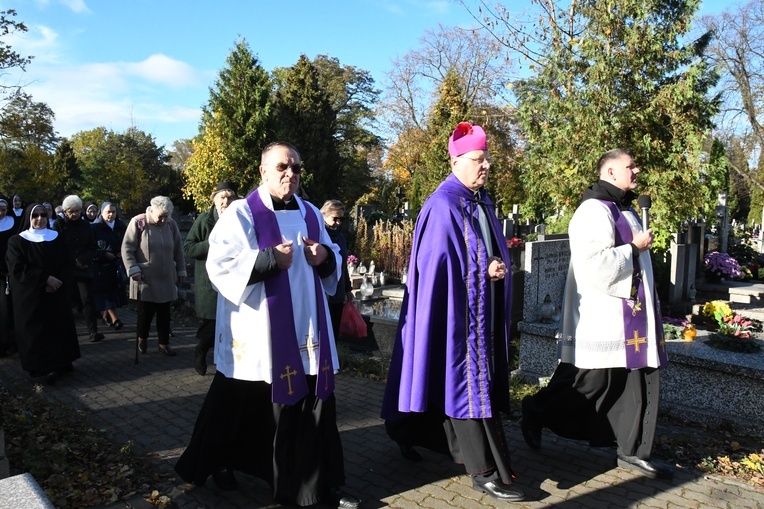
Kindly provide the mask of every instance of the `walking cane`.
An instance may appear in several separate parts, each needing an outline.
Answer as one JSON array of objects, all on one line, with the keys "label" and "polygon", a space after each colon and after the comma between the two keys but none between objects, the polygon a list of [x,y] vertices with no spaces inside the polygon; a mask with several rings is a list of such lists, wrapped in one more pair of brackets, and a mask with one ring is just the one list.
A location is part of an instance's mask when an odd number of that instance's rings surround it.
[{"label": "walking cane", "polygon": [[[137,365],[139,364],[139,345],[140,341],[138,325],[138,319],[136,319],[136,336],[135,359],[134,364]],[[141,294],[141,282],[136,280],[137,286],[137,315],[138,317],[140,312]]]}]

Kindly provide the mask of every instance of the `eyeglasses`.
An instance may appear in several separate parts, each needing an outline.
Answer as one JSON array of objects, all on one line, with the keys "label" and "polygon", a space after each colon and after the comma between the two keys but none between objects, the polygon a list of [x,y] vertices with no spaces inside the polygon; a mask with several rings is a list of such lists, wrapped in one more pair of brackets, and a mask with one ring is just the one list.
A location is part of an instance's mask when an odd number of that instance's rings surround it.
[{"label": "eyeglasses", "polygon": [[34,219],[41,218],[48,218],[47,213],[32,213],[31,217]]},{"label": "eyeglasses", "polygon": [[491,159],[485,157],[475,158],[470,157],[466,156],[456,156],[459,158],[469,159],[470,160],[477,163],[482,166],[485,163],[491,165],[492,163]]},{"label": "eyeglasses", "polygon": [[293,175],[300,175],[303,170],[303,163],[296,163],[291,165],[284,163],[276,163],[275,166],[276,170],[282,173],[286,171],[287,169],[291,168]]}]

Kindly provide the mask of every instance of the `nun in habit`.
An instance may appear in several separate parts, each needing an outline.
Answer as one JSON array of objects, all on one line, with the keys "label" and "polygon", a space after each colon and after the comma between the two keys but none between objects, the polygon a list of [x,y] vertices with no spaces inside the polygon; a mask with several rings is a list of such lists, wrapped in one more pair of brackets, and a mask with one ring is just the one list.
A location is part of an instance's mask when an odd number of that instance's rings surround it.
[{"label": "nun in habit", "polygon": [[53,384],[62,374],[73,371],[72,362],[80,357],[80,353],[75,325],[65,288],[71,281],[69,252],[59,233],[48,228],[47,212],[42,204],[33,203],[28,206],[22,218],[20,233],[9,238],[6,258],[14,301],[14,313],[17,343],[23,369],[29,372],[32,377],[45,377],[46,383]]},{"label": "nun in habit", "polygon": [[7,250],[8,241],[16,232],[14,216],[8,214],[10,206],[9,202],[4,196],[0,196],[0,357],[4,357],[12,354],[16,349],[12,331],[13,327],[12,308],[7,264],[5,262],[5,254]]}]

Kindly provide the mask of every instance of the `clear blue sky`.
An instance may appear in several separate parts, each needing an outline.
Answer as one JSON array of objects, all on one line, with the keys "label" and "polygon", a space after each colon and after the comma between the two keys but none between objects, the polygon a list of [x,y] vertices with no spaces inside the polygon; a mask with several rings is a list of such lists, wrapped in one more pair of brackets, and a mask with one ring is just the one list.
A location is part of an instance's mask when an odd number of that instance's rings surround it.
[{"label": "clear blue sky", "polygon": [[[61,137],[102,125],[120,132],[133,125],[155,136],[158,144],[170,148],[173,141],[197,135],[200,109],[209,99],[209,90],[238,38],[245,38],[265,69],[293,65],[302,53],[311,58],[323,53],[339,59],[340,63],[369,70],[380,88],[392,61],[417,46],[426,29],[436,29],[438,24],[449,26],[473,26],[473,20],[457,1],[445,0],[187,0],[0,0],[0,10],[16,9],[16,20],[27,24],[28,33],[4,39],[19,53],[36,57],[21,76],[3,76],[5,82],[18,78],[36,101],[48,104],[56,114],[55,127]],[[724,6],[725,0],[703,0],[702,13],[718,13]],[[530,4],[527,0],[503,2],[519,12]]]}]

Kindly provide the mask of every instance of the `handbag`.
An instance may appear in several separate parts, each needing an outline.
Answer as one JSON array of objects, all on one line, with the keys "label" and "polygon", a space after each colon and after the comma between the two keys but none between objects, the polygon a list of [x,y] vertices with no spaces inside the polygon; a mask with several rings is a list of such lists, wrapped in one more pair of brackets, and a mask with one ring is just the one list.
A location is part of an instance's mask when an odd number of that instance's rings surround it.
[{"label": "handbag", "polygon": [[340,336],[357,339],[366,337],[368,332],[366,323],[361,315],[352,301],[347,301],[343,308],[340,325]]}]

